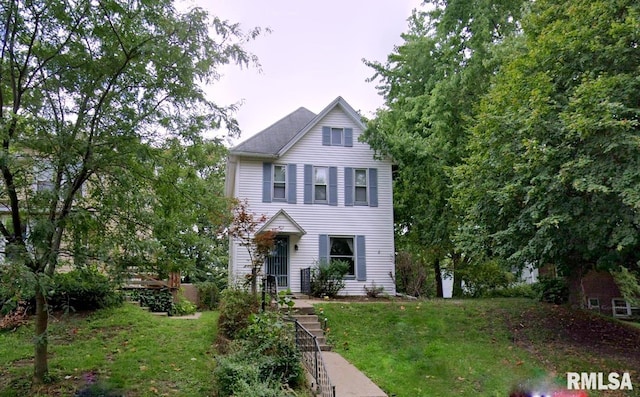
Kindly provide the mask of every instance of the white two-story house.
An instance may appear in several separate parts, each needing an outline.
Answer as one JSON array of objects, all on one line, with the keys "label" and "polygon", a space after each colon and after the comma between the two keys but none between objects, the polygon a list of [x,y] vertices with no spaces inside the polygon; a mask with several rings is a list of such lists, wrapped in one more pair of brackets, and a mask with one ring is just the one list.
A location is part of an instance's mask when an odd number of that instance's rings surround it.
[{"label": "white two-story house", "polygon": [[[392,190],[392,165],[390,161],[375,159],[373,149],[358,139],[365,127],[360,117],[343,98],[338,97],[318,114],[301,107],[262,131],[231,149],[227,165],[226,195],[242,200],[247,200],[251,211],[258,215],[265,214],[268,218],[259,230],[273,230],[277,232],[275,253],[267,261],[262,273],[276,275],[278,289],[289,289],[294,293],[301,292],[301,270],[311,268],[323,261],[344,260],[351,264],[344,289],[339,293],[345,295],[365,295],[365,287],[383,287],[386,294],[395,294],[394,240]],[[231,238],[229,257],[230,282],[234,282],[250,271],[247,249]]]}]

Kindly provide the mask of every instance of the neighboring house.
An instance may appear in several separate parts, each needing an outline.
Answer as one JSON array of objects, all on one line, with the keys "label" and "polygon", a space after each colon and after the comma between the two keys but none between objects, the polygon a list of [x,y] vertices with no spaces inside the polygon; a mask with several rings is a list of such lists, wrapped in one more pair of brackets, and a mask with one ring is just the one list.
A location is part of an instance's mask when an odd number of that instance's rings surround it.
[{"label": "neighboring house", "polygon": [[623,298],[619,288],[610,272],[606,271],[590,270],[581,277],[569,280],[569,291],[570,289],[569,303],[576,306],[596,311],[602,314],[611,315],[615,317],[626,318],[640,315],[640,308],[631,306],[631,303]]},{"label": "neighboring house", "polygon": [[[301,292],[301,270],[316,266],[319,261],[342,259],[352,264],[342,295],[365,295],[365,287],[382,286],[387,294],[395,294],[394,242],[391,161],[375,159],[373,149],[358,139],[365,127],[360,117],[343,98],[338,97],[317,115],[302,107],[230,150],[225,187],[227,196],[248,201],[250,210],[258,215],[264,214],[269,218],[260,230],[277,230],[276,248],[263,269],[264,273],[275,275],[279,290],[289,289],[293,292]],[[250,271],[247,250],[232,239],[230,243],[230,281],[234,282]]]}]

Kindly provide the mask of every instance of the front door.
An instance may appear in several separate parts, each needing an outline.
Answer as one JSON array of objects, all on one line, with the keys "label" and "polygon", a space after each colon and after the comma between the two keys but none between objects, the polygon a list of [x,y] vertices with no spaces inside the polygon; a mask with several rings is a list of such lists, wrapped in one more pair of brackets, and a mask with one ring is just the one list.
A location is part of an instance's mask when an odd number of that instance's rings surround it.
[{"label": "front door", "polygon": [[273,275],[276,277],[277,287],[280,289],[285,289],[289,287],[289,236],[279,235],[275,237],[275,245],[271,255],[266,259],[266,275]]}]

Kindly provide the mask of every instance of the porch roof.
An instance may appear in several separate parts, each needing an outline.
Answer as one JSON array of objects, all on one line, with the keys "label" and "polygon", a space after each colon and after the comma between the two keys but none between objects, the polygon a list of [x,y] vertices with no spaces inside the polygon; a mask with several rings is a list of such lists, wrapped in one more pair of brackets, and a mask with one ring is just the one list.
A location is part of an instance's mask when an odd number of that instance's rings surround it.
[{"label": "porch roof", "polygon": [[301,236],[307,233],[284,209],[281,209],[274,215],[259,229],[257,233],[264,232],[268,230],[273,230],[280,234],[284,234]]}]

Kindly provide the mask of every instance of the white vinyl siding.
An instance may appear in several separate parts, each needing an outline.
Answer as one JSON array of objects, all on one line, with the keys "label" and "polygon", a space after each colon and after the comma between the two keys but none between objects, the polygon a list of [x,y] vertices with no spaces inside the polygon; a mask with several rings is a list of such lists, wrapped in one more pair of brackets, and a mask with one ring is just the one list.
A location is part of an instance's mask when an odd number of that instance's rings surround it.
[{"label": "white vinyl siding", "polygon": [[[318,235],[323,234],[334,236],[351,236],[366,235],[366,281],[354,279],[347,280],[345,289],[340,292],[346,295],[364,295],[364,285],[370,287],[374,281],[377,286],[383,286],[385,293],[394,294],[395,288],[390,273],[394,276],[394,248],[391,162],[374,159],[374,153],[366,144],[359,142],[358,137],[363,131],[338,106],[331,111],[300,139],[294,146],[278,159],[278,164],[295,164],[301,170],[294,179],[298,186],[304,186],[304,171],[305,166],[335,168],[338,182],[336,187],[337,201],[335,205],[314,205],[304,204],[304,188],[297,189],[297,205],[290,202],[261,202],[262,191],[261,187],[263,160],[239,158],[235,184],[235,196],[240,199],[247,198],[251,211],[271,217],[283,208],[307,233],[301,236],[292,235],[290,240],[291,250],[290,288],[295,292],[300,289],[300,269],[314,266],[318,259]],[[345,168],[369,170],[377,169],[377,196],[378,206],[345,206]],[[352,129],[353,146],[322,146],[322,126]],[[249,258],[245,248],[235,244],[231,254],[235,262],[235,272],[244,273],[248,271]],[[286,182],[290,185],[294,181],[290,179]]]}]

